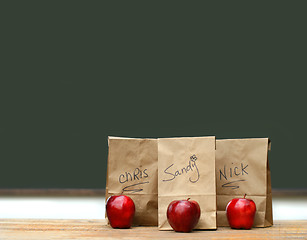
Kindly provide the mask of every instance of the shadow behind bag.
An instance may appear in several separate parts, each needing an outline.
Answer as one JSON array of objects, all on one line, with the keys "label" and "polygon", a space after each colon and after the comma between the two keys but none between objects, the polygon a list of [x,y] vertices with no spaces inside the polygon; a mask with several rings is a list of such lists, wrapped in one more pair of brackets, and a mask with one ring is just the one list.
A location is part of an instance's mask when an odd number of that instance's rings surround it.
[{"label": "shadow behind bag", "polygon": [[217,226],[229,226],[226,215],[226,207],[228,202],[234,198],[243,198],[244,194],[247,194],[246,198],[252,199],[255,202],[257,210],[255,216],[254,227],[267,227],[273,225],[272,208],[271,181],[270,170],[268,162],[268,150],[270,150],[270,142],[268,138],[253,138],[249,139],[232,139],[216,140],[216,158],[217,210]]},{"label": "shadow behind bag", "polygon": [[129,138],[109,137],[108,140],[109,146],[108,159],[106,193],[106,201],[110,195],[118,195],[123,194],[131,197],[135,204],[136,210],[133,225],[153,226],[157,226],[158,222],[158,200],[157,177],[158,150],[157,139],[139,139]]}]

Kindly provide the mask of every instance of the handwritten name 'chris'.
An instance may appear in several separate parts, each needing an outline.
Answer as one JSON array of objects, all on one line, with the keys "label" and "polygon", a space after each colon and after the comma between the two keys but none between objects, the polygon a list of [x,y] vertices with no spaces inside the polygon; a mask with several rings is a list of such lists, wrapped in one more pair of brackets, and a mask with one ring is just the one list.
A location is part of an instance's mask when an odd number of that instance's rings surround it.
[{"label": "handwritten name 'chris'", "polygon": [[143,178],[147,178],[148,176],[147,169],[145,169],[143,170],[137,167],[138,168],[135,168],[133,172],[125,172],[119,175],[119,182],[121,183],[125,183],[129,181],[133,181],[142,179]]}]

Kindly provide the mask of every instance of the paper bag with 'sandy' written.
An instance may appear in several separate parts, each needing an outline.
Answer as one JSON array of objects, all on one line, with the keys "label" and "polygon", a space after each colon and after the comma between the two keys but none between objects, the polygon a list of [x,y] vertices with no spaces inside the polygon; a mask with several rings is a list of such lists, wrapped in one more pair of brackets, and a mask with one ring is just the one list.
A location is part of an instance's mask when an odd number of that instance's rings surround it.
[{"label": "paper bag with 'sandy' written", "polygon": [[158,192],[157,185],[157,168],[158,156],[157,139],[139,139],[129,138],[109,137],[109,146],[108,159],[107,174],[106,199],[110,196],[123,194],[131,197],[135,204],[136,210],[133,225],[153,226],[157,226],[158,220],[158,209],[157,196]]},{"label": "paper bag with 'sandy' written", "polygon": [[158,138],[158,204],[159,230],[170,230],[172,229],[168,222],[166,213],[168,205],[174,200],[185,200],[189,198],[198,202],[201,210],[200,219],[195,229],[216,229],[216,195],[215,172],[215,137],[184,137],[180,138]]},{"label": "paper bag with 'sandy' written", "polygon": [[255,202],[257,210],[256,211],[254,223],[254,227],[265,227],[273,225],[272,210],[271,179],[269,166],[268,163],[268,150],[270,150],[270,142],[268,138],[251,138],[249,139],[232,139],[216,140],[216,172],[217,194],[217,226],[229,226],[227,219],[225,210],[228,202],[234,198],[241,198],[246,194],[247,194],[246,198],[250,198]]}]

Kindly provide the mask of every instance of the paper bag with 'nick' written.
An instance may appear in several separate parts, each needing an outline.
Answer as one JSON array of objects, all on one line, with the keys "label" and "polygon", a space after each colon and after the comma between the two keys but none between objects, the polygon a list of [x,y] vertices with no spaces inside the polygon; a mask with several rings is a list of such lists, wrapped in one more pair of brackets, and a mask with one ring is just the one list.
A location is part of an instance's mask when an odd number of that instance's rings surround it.
[{"label": "paper bag with 'nick' written", "polygon": [[137,139],[129,138],[109,137],[109,146],[108,159],[107,174],[106,201],[110,195],[118,195],[123,194],[131,197],[135,204],[136,210],[133,225],[153,226],[157,226],[158,220],[158,209],[157,196],[158,192],[157,185],[157,170],[158,156],[157,139]]},{"label": "paper bag with 'nick' written", "polygon": [[201,210],[201,217],[195,229],[216,229],[216,195],[215,172],[215,137],[183,137],[181,138],[162,138],[158,139],[158,198],[159,230],[170,230],[171,228],[168,222],[166,213],[168,205],[174,200],[184,200],[190,198],[198,202]]},{"label": "paper bag with 'nick' written", "polygon": [[255,216],[254,227],[265,227],[273,225],[272,208],[271,181],[270,171],[268,163],[268,150],[270,150],[270,142],[268,138],[253,138],[249,139],[234,139],[216,140],[216,167],[217,199],[217,226],[229,226],[228,223],[225,210],[228,202],[234,198],[241,198],[246,194],[247,194],[246,198],[250,198],[255,202],[257,210]]}]

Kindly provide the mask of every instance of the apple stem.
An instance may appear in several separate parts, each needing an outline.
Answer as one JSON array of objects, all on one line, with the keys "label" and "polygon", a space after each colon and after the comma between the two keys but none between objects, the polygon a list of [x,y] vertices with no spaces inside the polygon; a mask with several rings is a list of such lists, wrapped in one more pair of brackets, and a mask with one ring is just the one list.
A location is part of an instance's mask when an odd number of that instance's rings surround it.
[{"label": "apple stem", "polygon": [[245,193],[244,198],[244,200],[247,194]]},{"label": "apple stem", "polygon": [[186,200],[189,201],[191,199],[189,198]]}]

